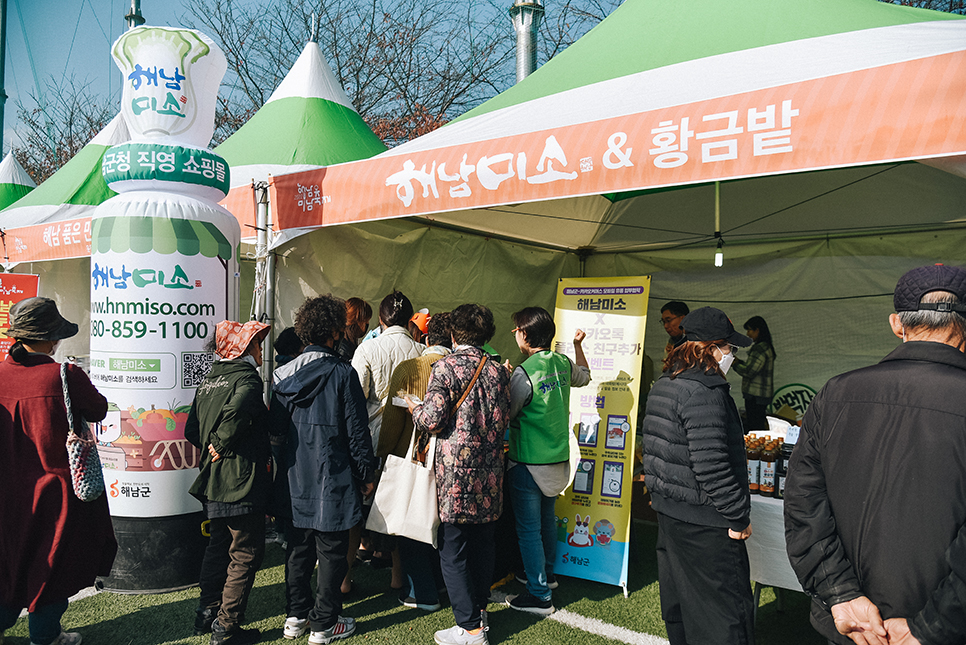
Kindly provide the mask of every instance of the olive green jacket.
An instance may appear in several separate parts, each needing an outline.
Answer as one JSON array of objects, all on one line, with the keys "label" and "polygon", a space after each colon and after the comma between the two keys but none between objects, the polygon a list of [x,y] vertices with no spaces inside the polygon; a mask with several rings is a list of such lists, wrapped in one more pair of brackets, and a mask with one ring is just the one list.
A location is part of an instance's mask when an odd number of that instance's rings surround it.
[{"label": "olive green jacket", "polygon": [[[203,383],[198,387],[185,428],[185,438],[201,450],[200,473],[188,492],[201,501],[238,502],[251,493],[259,470],[269,471],[270,463],[270,449],[268,427],[268,412],[262,400],[262,381],[256,369],[244,359],[216,362]],[[208,449],[209,443],[222,458],[213,461]],[[257,476],[258,482],[270,482],[270,477]]]}]

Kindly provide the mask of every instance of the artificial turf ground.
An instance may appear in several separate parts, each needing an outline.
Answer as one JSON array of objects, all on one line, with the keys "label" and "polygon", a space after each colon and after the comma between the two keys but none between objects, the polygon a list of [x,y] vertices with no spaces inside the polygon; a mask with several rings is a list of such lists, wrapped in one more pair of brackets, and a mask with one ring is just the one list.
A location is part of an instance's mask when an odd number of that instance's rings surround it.
[{"label": "artificial turf ground", "polygon": [[[185,591],[154,595],[121,595],[105,592],[73,602],[64,617],[64,630],[81,632],[85,645],[160,645],[177,644],[208,645],[208,636],[193,636],[194,611],[199,593],[197,587]],[[553,597],[554,607],[637,632],[667,638],[660,613],[655,554],[656,525],[635,522],[629,571],[629,598],[624,598],[620,587],[563,577]],[[432,613],[400,606],[396,592],[389,589],[389,572],[360,565],[354,568],[354,589],[345,602],[345,614],[359,620],[357,632],[344,643],[433,644],[433,632],[453,625],[452,613],[444,600],[443,610]],[[550,620],[491,603],[489,642],[528,645],[596,645],[616,641]],[[768,587],[762,594],[756,624],[756,638],[758,645],[822,645],[826,642],[808,624],[808,598],[801,593],[782,592],[783,611],[779,611],[774,591]],[[307,636],[295,642],[282,639],[284,617],[283,552],[278,545],[270,544],[250,599],[246,626],[258,627],[263,633],[262,643],[306,643]],[[6,634],[5,645],[28,645],[27,622],[23,617]],[[524,586],[512,581],[500,589],[508,593],[520,593]]]}]

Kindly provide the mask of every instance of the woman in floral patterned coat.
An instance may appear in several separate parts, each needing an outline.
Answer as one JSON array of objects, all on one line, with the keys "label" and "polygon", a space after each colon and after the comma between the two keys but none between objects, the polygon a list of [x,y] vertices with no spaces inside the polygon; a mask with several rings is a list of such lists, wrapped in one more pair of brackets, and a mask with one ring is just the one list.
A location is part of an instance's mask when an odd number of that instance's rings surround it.
[{"label": "woman in floral patterned coat", "polygon": [[494,525],[502,511],[503,470],[503,438],[509,422],[509,372],[480,348],[491,339],[495,330],[492,313],[484,306],[465,303],[451,312],[453,352],[435,363],[429,380],[425,401],[418,406],[409,401],[415,426],[420,432],[437,434],[435,465],[440,520],[439,545],[442,572],[457,624],[452,628],[436,632],[435,639],[439,645],[487,644],[485,613],[495,558]]}]

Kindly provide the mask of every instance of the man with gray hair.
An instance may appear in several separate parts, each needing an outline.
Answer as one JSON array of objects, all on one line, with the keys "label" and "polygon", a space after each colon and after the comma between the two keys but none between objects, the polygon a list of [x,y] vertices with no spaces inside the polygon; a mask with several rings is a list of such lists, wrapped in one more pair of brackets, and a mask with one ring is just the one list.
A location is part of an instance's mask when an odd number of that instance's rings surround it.
[{"label": "man with gray hair", "polygon": [[894,292],[895,312],[888,317],[893,333],[904,342],[876,365],[846,373],[830,380],[812,402],[803,421],[801,436],[789,463],[784,505],[786,542],[790,561],[805,591],[812,596],[811,624],[832,643],[949,645],[966,643],[966,353],[966,271],[956,267],[938,265],[915,268],[901,277]]}]

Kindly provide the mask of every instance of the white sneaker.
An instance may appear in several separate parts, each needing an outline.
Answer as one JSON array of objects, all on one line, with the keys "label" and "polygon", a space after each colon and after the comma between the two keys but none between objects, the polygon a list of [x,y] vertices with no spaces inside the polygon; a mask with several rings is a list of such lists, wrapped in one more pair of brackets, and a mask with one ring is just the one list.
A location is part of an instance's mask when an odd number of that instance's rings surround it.
[{"label": "white sneaker", "polygon": [[311,631],[308,641],[310,645],[326,645],[335,640],[347,638],[353,634],[356,628],[355,620],[349,617],[339,616],[336,624],[327,630],[319,631]]},{"label": "white sneaker", "polygon": [[299,619],[295,617],[288,617],[285,622],[283,632],[284,639],[296,639],[305,634],[309,629],[309,623],[308,619]]},{"label": "white sneaker", "polygon": [[488,629],[484,628],[477,634],[472,634],[457,625],[448,629],[435,632],[434,638],[437,645],[488,645],[487,633]]}]

